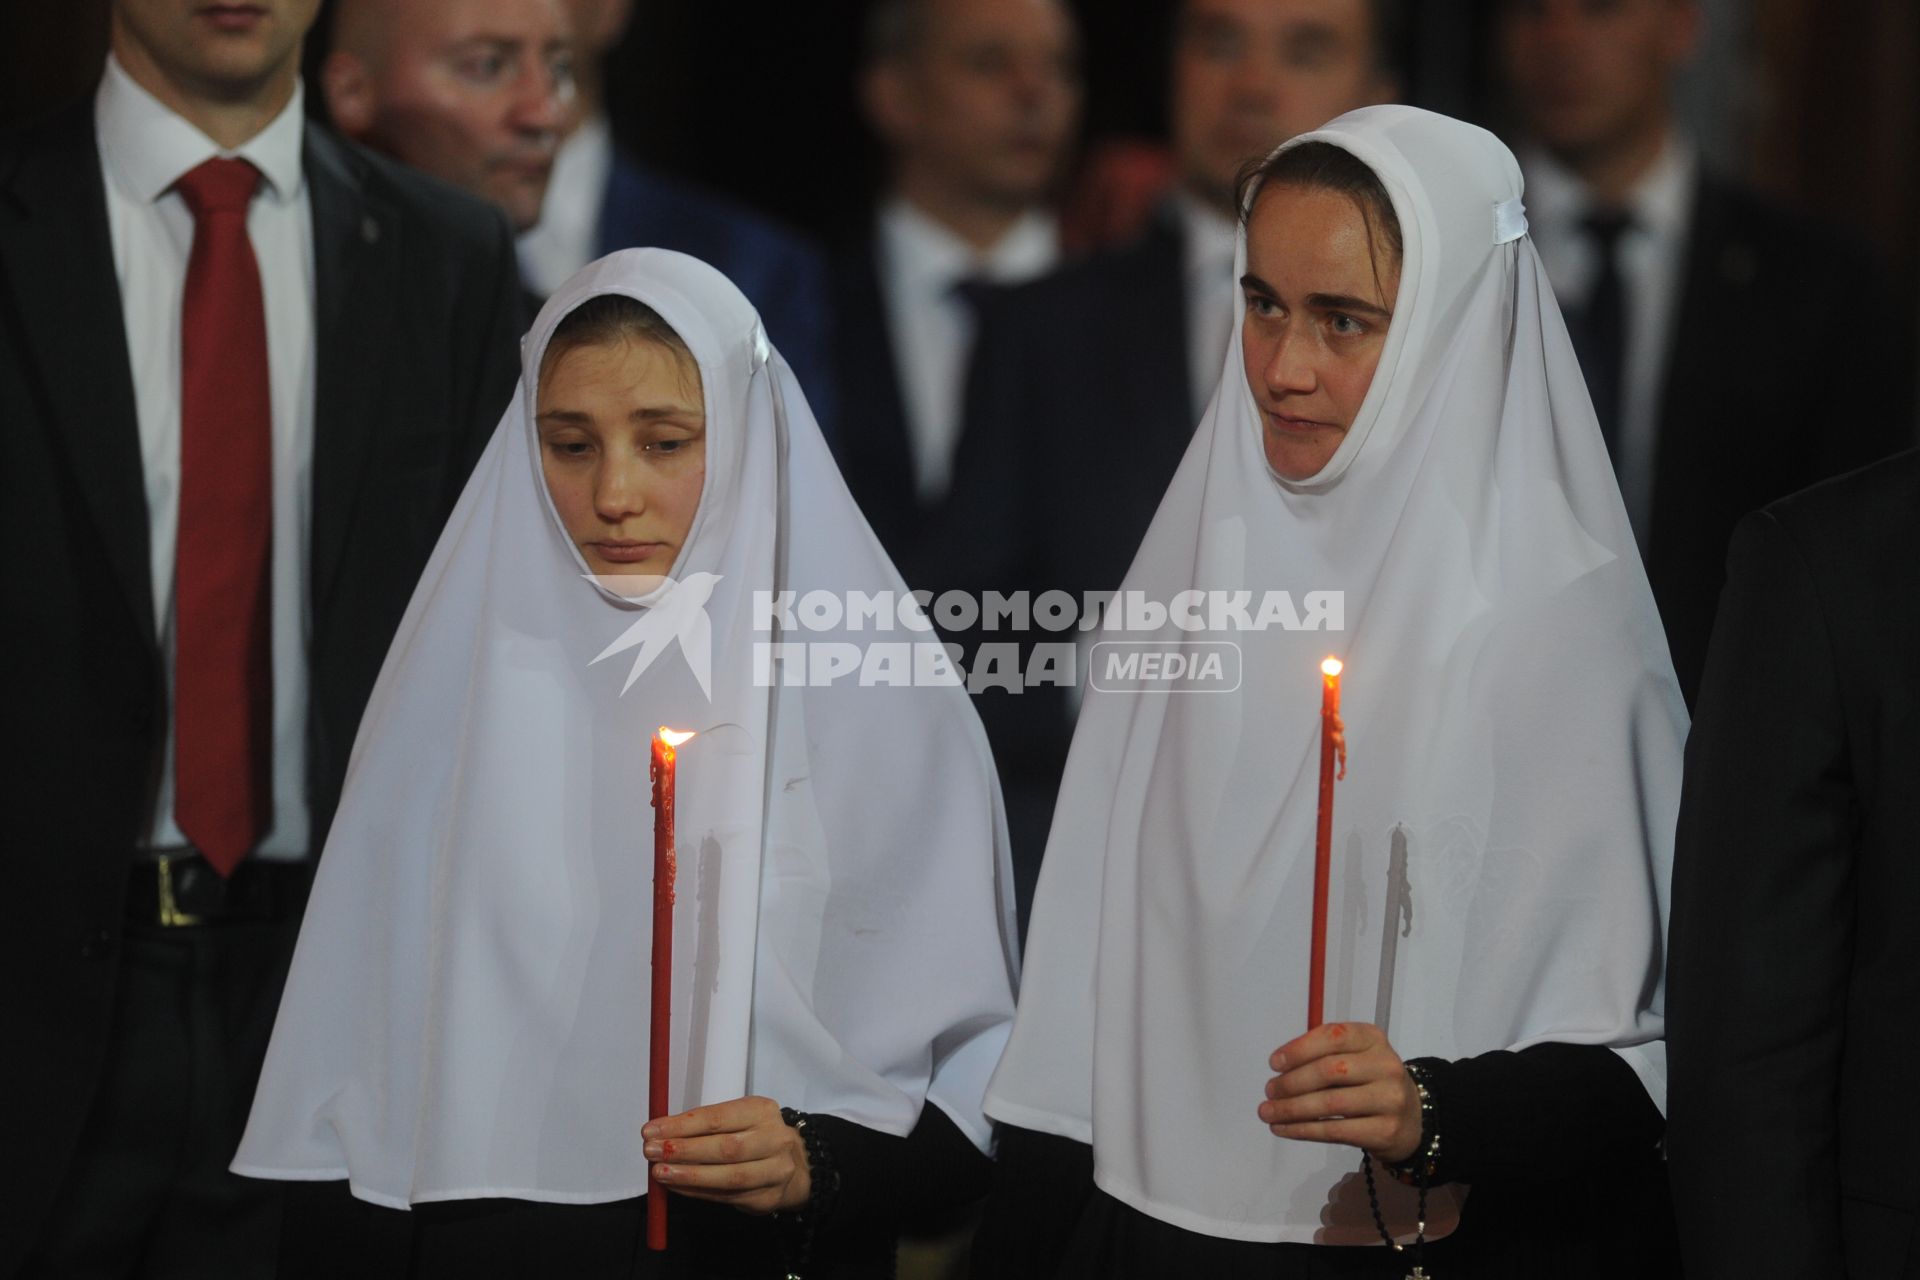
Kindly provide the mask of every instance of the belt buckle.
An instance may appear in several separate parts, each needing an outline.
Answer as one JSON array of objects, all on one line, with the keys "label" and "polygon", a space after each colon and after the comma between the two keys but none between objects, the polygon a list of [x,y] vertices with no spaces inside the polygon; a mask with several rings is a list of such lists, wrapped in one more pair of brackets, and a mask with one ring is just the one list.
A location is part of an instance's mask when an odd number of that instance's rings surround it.
[{"label": "belt buckle", "polygon": [[172,871],[174,862],[182,860],[168,855],[161,855],[156,860],[158,911],[158,924],[163,927],[184,927],[200,925],[203,921],[200,916],[180,911],[174,892]]}]

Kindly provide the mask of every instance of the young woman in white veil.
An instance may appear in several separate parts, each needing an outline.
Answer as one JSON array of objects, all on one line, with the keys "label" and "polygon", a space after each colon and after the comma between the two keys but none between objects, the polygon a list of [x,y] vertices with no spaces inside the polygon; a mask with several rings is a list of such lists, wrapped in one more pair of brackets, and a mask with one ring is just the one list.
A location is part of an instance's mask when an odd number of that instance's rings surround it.
[{"label": "young woman in white veil", "polygon": [[[1281,148],[1250,177],[1244,202],[1242,304],[1222,383],[1122,588],[1166,605],[1180,592],[1341,592],[1343,630],[1126,633],[1127,641],[1232,642],[1241,654],[1236,691],[1091,691],[1082,711],[1039,883],[1016,1027],[986,1103],[1001,1128],[1001,1180],[975,1251],[978,1276],[1556,1276],[1661,1274],[1671,1256],[1658,1146],[1663,1129],[1662,960],[1669,862],[1685,717],[1658,620],[1578,366],[1525,225],[1518,165],[1486,131],[1409,107],[1356,111]],[[1342,710],[1349,763],[1335,806],[1325,1026],[1308,1032],[1308,982],[1323,656],[1346,661]]]},{"label": "young woman in white veil", "polygon": [[[632,249],[591,264],[549,300],[525,343],[522,385],[451,518],[403,621],[364,718],[235,1170],[250,1176],[348,1185],[363,1209],[341,1196],[297,1196],[285,1274],[472,1276],[880,1277],[890,1275],[898,1216],[982,1193],[988,1168],[982,1095],[1011,1023],[1014,974],[1004,817],[983,731],[959,686],[863,687],[854,679],[792,684],[763,647],[792,641],[854,648],[894,638],[855,621],[787,635],[781,598],[908,595],[842,484],[796,382],[741,293],[710,267],[674,252]],[[652,841],[650,738],[661,725],[700,733],[679,750],[670,1112],[648,1123]],[[650,1164],[673,1196],[666,1253],[639,1248]]]}]

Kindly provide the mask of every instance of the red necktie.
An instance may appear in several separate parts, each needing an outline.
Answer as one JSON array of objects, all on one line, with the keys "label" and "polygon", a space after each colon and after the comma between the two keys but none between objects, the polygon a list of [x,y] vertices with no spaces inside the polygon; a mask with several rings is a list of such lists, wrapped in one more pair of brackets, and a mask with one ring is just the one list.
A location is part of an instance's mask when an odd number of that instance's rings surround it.
[{"label": "red necktie", "polygon": [[272,521],[271,410],[265,318],[259,270],[247,232],[247,214],[261,175],[244,160],[215,158],[198,165],[175,184],[196,219],[182,314],[181,478],[175,572],[175,819],[184,835],[223,876],[230,874],[266,831],[271,815],[271,747],[270,554]]}]

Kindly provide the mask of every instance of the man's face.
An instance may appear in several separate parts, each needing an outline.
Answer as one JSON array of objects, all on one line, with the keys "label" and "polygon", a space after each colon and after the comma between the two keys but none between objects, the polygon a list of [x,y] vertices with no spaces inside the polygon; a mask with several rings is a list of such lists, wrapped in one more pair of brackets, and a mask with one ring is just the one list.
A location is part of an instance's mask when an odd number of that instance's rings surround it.
[{"label": "man's face", "polygon": [[569,27],[559,0],[379,0],[385,26],[360,54],[344,47],[329,58],[324,78],[330,112],[343,130],[404,162],[498,204],[519,231],[536,225],[573,88]]},{"label": "man's face", "polygon": [[1081,96],[1075,35],[1064,7],[1055,0],[933,0],[920,46],[876,70],[869,100],[882,134],[903,159],[938,174],[945,184],[989,201],[1019,206],[1041,198],[1058,174],[1077,125]]},{"label": "man's face", "polygon": [[230,101],[247,99],[277,75],[297,66],[302,41],[314,19],[321,0],[236,0],[232,3],[210,3],[206,0],[115,0],[112,11],[115,49],[123,62],[149,63],[170,79],[205,97]]},{"label": "man's face", "polygon": [[1267,154],[1282,141],[1315,128],[1348,111],[1392,98],[1396,87],[1381,73],[1369,0],[1186,0],[1179,14],[1174,56],[1172,128],[1177,158],[1187,184],[1214,202],[1229,206],[1236,177],[1244,163]]},{"label": "man's face", "polygon": [[1665,120],[1669,79],[1691,54],[1697,34],[1698,12],[1690,0],[1509,0],[1502,11],[1499,46],[1505,77],[1527,130],[1554,153],[1572,159],[1613,145]]}]

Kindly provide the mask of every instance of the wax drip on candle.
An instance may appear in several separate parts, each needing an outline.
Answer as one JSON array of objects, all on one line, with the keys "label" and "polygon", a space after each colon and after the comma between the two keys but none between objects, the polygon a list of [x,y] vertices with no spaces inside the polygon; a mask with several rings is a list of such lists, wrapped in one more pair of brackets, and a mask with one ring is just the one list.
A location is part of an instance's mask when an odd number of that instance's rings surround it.
[{"label": "wax drip on candle", "polygon": [[[1337,779],[1344,780],[1347,763],[1347,754],[1343,720],[1337,708],[1331,713],[1332,727],[1332,742],[1336,753],[1337,763]],[[1320,666],[1326,676],[1337,678],[1343,671],[1343,665],[1338,658],[1328,657]]]}]

